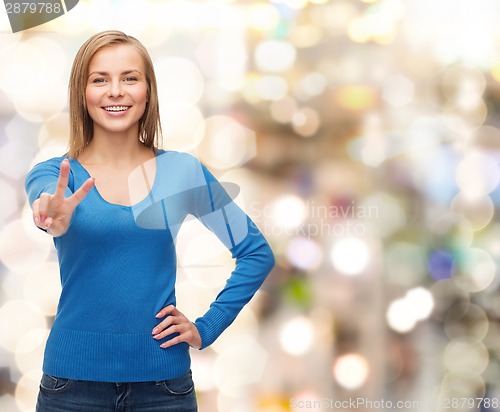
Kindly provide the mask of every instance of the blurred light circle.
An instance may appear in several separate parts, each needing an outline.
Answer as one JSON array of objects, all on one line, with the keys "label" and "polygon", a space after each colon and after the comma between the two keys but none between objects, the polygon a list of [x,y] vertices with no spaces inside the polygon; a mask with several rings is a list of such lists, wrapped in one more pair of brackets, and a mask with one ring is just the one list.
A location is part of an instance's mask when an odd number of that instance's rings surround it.
[{"label": "blurred light circle", "polygon": [[[15,397],[8,393],[6,394],[1,396],[0,399],[0,410],[3,411],[17,411],[18,409],[17,404],[16,406]],[[34,409],[32,408],[30,409],[25,409],[27,410],[22,412],[30,412]]]},{"label": "blurred light circle", "polygon": [[189,280],[198,286],[206,288],[215,288],[223,286],[228,276],[228,271],[235,266],[230,254],[222,242],[217,239],[212,233],[208,233],[202,225],[196,225],[197,230],[181,230],[177,239],[178,257],[178,264],[183,270]]},{"label": "blurred light circle", "polygon": [[16,193],[15,188],[11,184],[0,178],[0,193],[2,193],[2,201],[0,204],[0,223],[2,224],[2,228],[5,224],[4,223],[12,214],[18,210],[18,206],[16,200]]},{"label": "blurred light circle", "polygon": [[288,84],[286,80],[282,77],[274,75],[265,75],[256,79],[253,85],[254,87],[254,92],[259,99],[266,100],[279,100],[283,98],[287,95],[288,89]]},{"label": "blurred light circle", "polygon": [[466,134],[471,132],[483,125],[488,115],[488,110],[484,101],[480,100],[472,107],[468,107],[465,109],[461,107],[455,107],[451,105],[444,106],[442,117],[446,126],[456,133]]},{"label": "blurred light circle", "polygon": [[446,279],[451,277],[453,268],[454,260],[453,256],[445,251],[433,251],[429,257],[427,266],[429,273],[433,279],[438,280]]},{"label": "blurred light circle", "polygon": [[239,346],[218,355],[215,361],[213,374],[216,387],[222,393],[229,396],[238,398],[244,396],[249,385],[257,383],[261,380],[266,365],[267,357],[267,352],[259,345],[253,342],[243,346]]},{"label": "blurred light circle", "polygon": [[213,376],[214,360],[212,356],[201,355],[195,354],[191,354],[192,363],[191,366],[194,381],[196,381],[197,391],[208,392],[214,389],[215,385]]},{"label": "blurred light circle", "polygon": [[[49,39],[41,37],[36,37],[24,41],[15,46],[5,64],[0,69],[0,84],[12,101],[16,110],[20,116],[32,122],[43,122],[60,113],[66,105],[66,85],[61,81],[60,76],[64,71],[66,63],[66,55],[57,43]],[[47,96],[52,96],[48,100]]]},{"label": "blurred light circle", "polygon": [[34,329],[24,334],[20,340],[15,352],[15,363],[20,372],[28,372],[34,369],[42,370],[45,346],[50,330],[41,328],[42,329]]},{"label": "blurred light circle", "polygon": [[466,304],[470,303],[470,294],[458,286],[450,279],[439,280],[430,287],[430,290],[433,295],[434,300],[436,304],[435,308],[432,314],[432,317],[439,322],[444,322],[448,311],[450,307],[454,307],[458,304]]},{"label": "blurred light circle", "polygon": [[68,138],[70,133],[69,124],[69,113],[64,112],[44,122],[41,127],[38,136],[38,146],[42,149],[52,146],[56,146],[61,148],[60,154],[64,153],[63,148],[64,147],[68,146]]},{"label": "blurred light circle", "polygon": [[199,143],[197,139],[202,136],[204,125],[203,123],[204,119],[202,112],[195,106],[177,107],[167,106],[164,108],[160,108],[160,112],[162,121],[163,141],[163,147],[169,150],[187,151],[195,146]]},{"label": "blurred light circle", "polygon": [[331,249],[330,258],[333,265],[337,270],[346,275],[357,275],[363,272],[368,266],[370,259],[370,251],[365,241],[355,237],[345,237],[347,238],[342,238],[336,241]]},{"label": "blurred light circle", "polygon": [[305,48],[314,46],[318,44],[323,37],[323,33],[320,27],[316,26],[312,24],[302,24],[295,28],[290,34],[290,39],[294,46],[298,48]]},{"label": "blurred light circle", "polygon": [[[38,328],[36,329],[32,329],[25,333],[21,338],[15,350],[16,355],[31,353],[40,347],[44,347],[47,338],[49,333],[49,329],[45,328]],[[33,368],[31,366],[28,370]],[[21,367],[20,370],[24,370]]]},{"label": "blurred light circle", "polygon": [[289,7],[290,7],[294,9],[301,9],[307,6],[307,4],[309,0],[287,0],[283,2]]},{"label": "blurred light circle", "polygon": [[464,193],[461,192],[456,195],[452,201],[450,209],[454,213],[460,214],[468,220],[475,231],[482,229],[488,225],[493,219],[495,208],[492,200],[488,195],[468,196]]},{"label": "blurred light circle", "polygon": [[364,43],[370,40],[371,34],[367,23],[367,19],[363,16],[361,16],[350,20],[348,28],[348,35],[351,40],[357,43]]},{"label": "blurred light circle", "polygon": [[363,386],[369,374],[369,366],[365,357],[359,354],[352,353],[350,354],[346,354],[338,357],[333,366],[333,374],[339,385],[348,390],[354,390]]},{"label": "blurred light circle", "polygon": [[423,247],[416,244],[404,242],[394,242],[388,246],[385,256],[388,277],[392,283],[407,285],[413,285],[420,282],[426,274],[426,266],[425,253]]},{"label": "blurred light circle", "polygon": [[[122,0],[119,8],[114,7],[113,2],[102,2],[99,6],[98,10],[94,12],[88,20],[89,24],[96,31],[101,31],[106,30],[112,27],[129,33],[142,41],[141,34],[147,31],[155,21],[153,16],[158,12],[157,9],[150,7],[136,7],[137,3],[132,0]],[[164,28],[169,26],[165,24],[160,27]]]},{"label": "blurred light circle", "polygon": [[[57,24],[61,26],[58,26],[56,32],[62,32],[69,36],[73,36],[84,32],[89,29],[88,22],[93,17],[91,13],[92,11],[92,7],[89,2],[78,2],[78,12],[65,13],[64,18],[57,19]],[[141,36],[141,42],[143,39]]]},{"label": "blurred light circle", "polygon": [[280,20],[280,16],[278,10],[270,4],[262,2],[258,2],[256,3],[250,4],[248,9],[245,14],[249,27],[256,30],[266,31],[274,29],[278,25]]},{"label": "blurred light circle", "polygon": [[197,62],[206,77],[216,79],[219,85],[223,90],[238,91],[245,76],[248,55],[245,42],[242,36],[236,35],[232,32],[223,32],[208,33],[197,48],[195,53]]},{"label": "blurred light circle", "polygon": [[303,78],[299,80],[298,85],[299,90],[308,97],[316,96],[321,94],[325,91],[327,84],[326,79],[324,75],[318,72],[311,72],[306,74]]},{"label": "blurred light circle", "polygon": [[253,158],[256,154],[256,146],[255,133],[228,116],[217,115],[207,118],[204,122],[200,124],[195,133],[195,140],[199,142],[197,146],[197,152],[201,161],[209,167],[217,169],[226,169],[240,165]]},{"label": "blurred light circle", "polygon": [[280,73],[290,70],[294,65],[296,58],[296,50],[293,45],[285,41],[279,40],[267,40],[258,44],[255,50],[255,62],[258,69],[265,72]]},{"label": "blurred light circle", "polygon": [[460,408],[459,410],[467,411],[474,410],[479,400],[486,397],[486,387],[484,379],[480,376],[461,372],[462,371],[453,372],[447,372],[442,380],[441,385],[442,391],[439,398],[440,405],[445,405],[449,400],[454,398],[458,399],[462,399],[461,404],[456,406]]},{"label": "blurred light circle", "polygon": [[402,205],[400,199],[386,192],[378,192],[371,196],[364,199],[358,207],[365,212],[367,216],[370,220],[370,224],[374,226],[376,231],[376,235],[381,236],[387,236],[399,230],[405,226],[407,222],[407,218],[405,209]]},{"label": "blurred light circle", "polygon": [[26,333],[33,329],[40,329],[47,328],[46,319],[42,312],[30,301],[18,299],[6,301],[0,308],[0,346],[11,352],[15,352],[21,340]]},{"label": "blurred light circle", "polygon": [[190,107],[196,103],[202,96],[204,87],[204,81],[200,72],[194,63],[188,59],[176,57],[171,57],[162,59],[156,66],[156,74],[158,81],[158,93],[162,106],[173,107]]},{"label": "blurred light circle", "polygon": [[348,86],[343,86],[338,89],[335,94],[335,99],[340,106],[345,109],[355,111],[362,111],[371,109],[377,106],[378,102],[377,93],[373,87],[362,85],[350,85]]},{"label": "blurred light circle", "polygon": [[456,106],[465,108],[469,105],[473,105],[481,99],[486,87],[486,79],[481,69],[472,66],[460,65],[455,65],[448,68],[442,73],[442,92],[446,98]]},{"label": "blurred light circle", "polygon": [[292,124],[294,131],[300,135],[305,137],[309,137],[315,134],[318,130],[320,126],[321,121],[318,113],[313,108],[305,107],[298,110],[293,114],[292,119]]},{"label": "blurred light circle", "polygon": [[462,215],[454,213],[444,213],[431,220],[428,225],[429,237],[430,245],[434,247],[437,250],[441,250],[460,249],[469,247],[471,244],[474,236],[472,227],[468,220]]},{"label": "blurred light circle", "polygon": [[176,294],[177,306],[181,308],[184,315],[189,319],[196,319],[200,313],[204,313],[216,297],[216,293],[211,289],[201,286],[191,279],[193,276],[189,273],[191,269],[180,267],[178,269],[178,278],[181,279],[189,278],[186,280],[179,280],[176,285]]},{"label": "blurred light circle", "polygon": [[303,316],[298,316],[285,322],[281,327],[279,333],[279,338],[282,349],[287,353],[294,356],[299,356],[304,354],[310,350],[314,341],[314,330],[312,322],[307,318]]},{"label": "blurred light circle", "polygon": [[393,107],[398,108],[411,103],[414,97],[414,82],[399,73],[398,75],[391,77],[384,86],[382,94],[383,99]]},{"label": "blurred light circle", "polygon": [[298,227],[306,220],[307,210],[304,200],[297,196],[293,195],[285,195],[274,201],[272,205],[272,215],[273,223],[282,228],[287,229],[293,229]]},{"label": "blurred light circle", "polygon": [[317,19],[317,23],[322,26],[326,30],[334,35],[338,35],[345,34],[350,23],[359,15],[360,11],[356,4],[349,1],[337,1],[335,2],[330,2],[328,6],[320,9],[318,7]]},{"label": "blurred light circle", "polygon": [[24,297],[35,304],[46,316],[55,316],[61,290],[61,286],[59,274],[59,265],[55,262],[44,262],[43,264],[27,274],[24,283]]},{"label": "blurred light circle", "polygon": [[413,307],[410,302],[406,299],[403,298],[394,300],[389,306],[386,313],[386,319],[389,327],[397,332],[402,333],[406,333],[411,331],[415,327],[417,320],[415,316],[415,312]]},{"label": "blurred light circle", "polygon": [[259,330],[259,322],[254,312],[251,307],[246,306],[240,313],[231,326],[211,346],[214,351],[220,354],[238,352],[241,348],[245,348],[256,343]]},{"label": "blurred light circle", "polygon": [[451,371],[463,374],[469,374],[473,376],[481,375],[489,364],[489,355],[488,350],[482,342],[473,342],[467,339],[459,338],[449,342],[444,351],[444,364],[447,369]]},{"label": "blurred light circle", "polygon": [[498,162],[490,156],[482,153],[477,152],[467,155],[459,164],[456,171],[456,182],[465,195],[471,197],[478,197],[489,193],[496,188],[500,180],[500,172]]},{"label": "blurred light circle", "polygon": [[432,294],[426,289],[422,287],[416,287],[408,291],[405,297],[409,305],[413,308],[414,316],[417,321],[420,321],[428,318],[432,312],[434,308],[434,300]]},{"label": "blurred light circle", "polygon": [[[37,241],[29,234],[22,221],[17,219],[4,226],[0,234],[0,259],[4,265],[12,271],[23,272],[31,271],[39,266],[46,261],[52,248],[51,244],[47,242]],[[41,231],[32,224],[33,230]],[[47,239],[49,236],[41,232]]]},{"label": "blurred light circle", "polygon": [[492,257],[485,250],[477,248],[470,248],[465,250],[457,261],[456,265],[454,266],[453,279],[455,283],[470,293],[477,293],[489,287],[495,278],[496,274],[496,264]]},{"label": "blurred light circle", "polygon": [[[57,115],[62,112],[66,105],[67,94],[66,86],[62,81],[56,80],[47,80],[42,84],[37,85],[37,87],[32,89],[30,94],[21,94],[16,96],[13,100],[15,109],[19,115],[31,122],[43,122]],[[46,99],[47,94],[52,98]]]},{"label": "blurred light circle", "polygon": [[37,397],[39,390],[39,386],[41,374],[39,369],[31,369],[30,371],[23,374],[19,380],[16,385],[15,392],[15,397],[16,403],[18,407],[21,412],[26,412],[35,410],[36,405],[37,401]]},{"label": "blurred light circle", "polygon": [[287,256],[289,261],[297,268],[305,270],[316,270],[321,264],[323,255],[320,246],[313,240],[303,237],[299,237],[292,240],[287,247]]},{"label": "blurred light circle", "polygon": [[472,303],[462,303],[452,307],[452,308],[447,311],[444,320],[444,330],[446,334],[451,340],[456,338],[467,337],[472,342],[479,342],[485,338],[489,329],[489,323],[488,316],[482,308]]},{"label": "blurred light circle", "polygon": [[291,122],[294,114],[298,110],[297,102],[291,96],[286,96],[278,100],[272,101],[270,105],[270,111],[271,115],[275,121],[282,123],[286,123]]}]

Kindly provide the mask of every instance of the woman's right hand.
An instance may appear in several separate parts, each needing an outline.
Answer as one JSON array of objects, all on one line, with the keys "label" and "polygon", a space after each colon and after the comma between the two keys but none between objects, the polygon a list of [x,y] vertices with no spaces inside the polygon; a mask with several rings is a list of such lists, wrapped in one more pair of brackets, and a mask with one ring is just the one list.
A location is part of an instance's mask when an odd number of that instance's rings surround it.
[{"label": "woman's right hand", "polygon": [[80,202],[83,200],[94,185],[94,178],[87,179],[77,191],[69,197],[65,198],[65,192],[68,185],[68,178],[70,170],[69,160],[64,159],[61,163],[59,176],[55,193],[51,195],[48,193],[42,193],[38,199],[32,203],[33,219],[36,226],[47,231],[51,235],[55,237],[63,235],[68,229],[74,211]]}]

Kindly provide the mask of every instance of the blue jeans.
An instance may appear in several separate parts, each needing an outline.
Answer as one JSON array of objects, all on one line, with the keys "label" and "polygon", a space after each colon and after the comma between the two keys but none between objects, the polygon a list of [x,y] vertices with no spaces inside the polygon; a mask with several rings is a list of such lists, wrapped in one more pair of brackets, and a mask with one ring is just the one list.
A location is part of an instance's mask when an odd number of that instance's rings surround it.
[{"label": "blue jeans", "polygon": [[43,374],[37,401],[36,412],[184,412],[197,412],[197,403],[191,371],[185,375],[178,378],[153,382],[117,383],[89,381],[82,381],[59,378]]}]

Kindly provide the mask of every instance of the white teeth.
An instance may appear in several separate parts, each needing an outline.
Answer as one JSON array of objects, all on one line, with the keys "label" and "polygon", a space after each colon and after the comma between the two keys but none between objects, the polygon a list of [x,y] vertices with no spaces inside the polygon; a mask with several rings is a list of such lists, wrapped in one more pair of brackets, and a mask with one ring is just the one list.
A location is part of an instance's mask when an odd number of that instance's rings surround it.
[{"label": "white teeth", "polygon": [[128,110],[129,107],[125,106],[111,106],[109,107],[104,107],[105,110],[111,112],[117,112],[124,111]]}]

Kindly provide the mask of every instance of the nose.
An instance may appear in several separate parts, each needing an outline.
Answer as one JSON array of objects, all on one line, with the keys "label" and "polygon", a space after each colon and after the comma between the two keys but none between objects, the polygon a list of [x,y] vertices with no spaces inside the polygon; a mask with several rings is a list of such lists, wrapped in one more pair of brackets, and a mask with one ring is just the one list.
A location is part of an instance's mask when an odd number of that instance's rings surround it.
[{"label": "nose", "polygon": [[108,96],[111,97],[119,97],[123,95],[123,91],[121,82],[117,80],[114,80],[109,83]]}]

